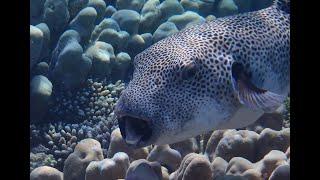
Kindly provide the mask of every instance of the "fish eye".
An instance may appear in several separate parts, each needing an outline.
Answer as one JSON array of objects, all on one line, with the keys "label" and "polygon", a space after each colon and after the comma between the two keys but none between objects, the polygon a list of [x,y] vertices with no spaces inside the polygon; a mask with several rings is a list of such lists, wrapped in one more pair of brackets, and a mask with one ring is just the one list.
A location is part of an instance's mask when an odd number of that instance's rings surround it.
[{"label": "fish eye", "polygon": [[197,64],[193,61],[189,63],[184,65],[182,68],[181,76],[183,80],[189,80],[193,78],[195,76],[198,69]]}]

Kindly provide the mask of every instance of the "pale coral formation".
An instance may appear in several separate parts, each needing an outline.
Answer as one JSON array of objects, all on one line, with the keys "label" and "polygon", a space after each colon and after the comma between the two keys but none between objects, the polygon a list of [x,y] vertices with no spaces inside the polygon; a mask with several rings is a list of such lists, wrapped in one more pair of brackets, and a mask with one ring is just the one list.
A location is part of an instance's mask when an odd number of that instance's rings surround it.
[{"label": "pale coral formation", "polygon": [[54,168],[47,166],[42,166],[33,170],[30,174],[30,180],[62,180],[63,178],[63,173]]},{"label": "pale coral formation", "polygon": [[176,170],[179,166],[182,159],[180,153],[177,151],[173,149],[171,149],[169,145],[158,145],[160,146],[155,146],[149,154],[147,158],[147,160],[151,162],[156,161],[160,163],[161,165],[166,167],[169,172],[172,172]]},{"label": "pale coral formation", "polygon": [[182,161],[180,165],[179,169],[171,174],[169,179],[172,180],[186,180],[201,179],[208,180],[212,178],[212,171],[209,160],[204,156],[199,154],[193,153],[189,153],[191,154],[186,155]]},{"label": "pale coral formation", "polygon": [[87,180],[107,180],[124,179],[128,168],[130,164],[128,155],[127,154],[122,152],[118,152],[110,159],[106,159],[99,161],[92,161],[88,166],[86,169],[86,173],[85,178]]},{"label": "pale coral formation", "polygon": [[150,162],[144,159],[138,159],[140,160],[136,160],[131,163],[126,175],[126,179],[131,180],[139,179],[140,180],[162,179],[162,172],[160,164],[157,162]]},{"label": "pale coral formation", "polygon": [[139,159],[146,159],[149,153],[147,148],[143,148],[135,149],[127,145],[122,137],[119,127],[118,129],[113,130],[111,134],[111,139],[107,157],[109,158],[113,157],[115,153],[120,152],[125,152],[130,157],[130,161],[136,160]]}]

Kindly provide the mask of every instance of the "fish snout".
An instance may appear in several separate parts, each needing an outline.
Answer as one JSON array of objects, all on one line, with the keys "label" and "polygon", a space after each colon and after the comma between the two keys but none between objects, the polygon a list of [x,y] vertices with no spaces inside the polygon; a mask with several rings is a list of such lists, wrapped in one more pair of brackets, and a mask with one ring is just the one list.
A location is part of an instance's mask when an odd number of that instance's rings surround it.
[{"label": "fish snout", "polygon": [[146,146],[150,144],[149,142],[152,136],[152,121],[141,116],[136,113],[131,109],[120,99],[117,104],[114,111],[118,121],[118,123],[123,140],[124,139],[128,146],[135,147],[133,148],[138,148]]}]

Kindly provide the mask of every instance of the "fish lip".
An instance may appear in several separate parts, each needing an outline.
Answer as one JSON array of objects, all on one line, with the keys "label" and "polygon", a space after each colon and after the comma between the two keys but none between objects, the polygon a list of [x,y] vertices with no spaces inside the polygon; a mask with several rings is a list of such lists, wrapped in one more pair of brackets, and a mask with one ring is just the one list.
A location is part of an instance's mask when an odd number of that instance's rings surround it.
[{"label": "fish lip", "polygon": [[[116,115],[117,118],[120,131],[121,134],[123,139],[128,146],[134,148],[139,148],[144,147],[148,145],[151,138],[152,137],[153,127],[151,120],[146,118],[129,113],[121,111],[118,111]],[[142,125],[142,124],[147,127],[143,129],[143,134],[135,144],[128,143],[126,137],[126,133],[128,133],[126,129],[126,123],[128,123],[128,121],[131,121],[131,123],[134,121],[139,124]],[[130,130],[132,130],[136,132],[136,128],[135,128],[131,126]]]}]

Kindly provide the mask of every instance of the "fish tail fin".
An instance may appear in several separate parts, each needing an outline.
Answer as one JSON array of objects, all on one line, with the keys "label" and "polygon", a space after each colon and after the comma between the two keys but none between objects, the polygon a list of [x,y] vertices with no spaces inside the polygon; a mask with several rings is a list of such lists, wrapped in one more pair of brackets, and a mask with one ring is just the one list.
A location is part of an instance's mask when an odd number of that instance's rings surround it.
[{"label": "fish tail fin", "polygon": [[281,10],[286,12],[289,13],[290,13],[290,0],[274,0],[274,5]]}]

